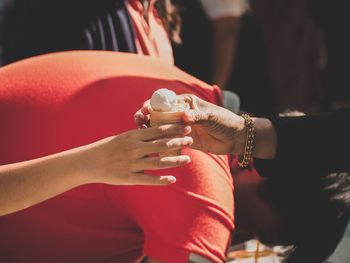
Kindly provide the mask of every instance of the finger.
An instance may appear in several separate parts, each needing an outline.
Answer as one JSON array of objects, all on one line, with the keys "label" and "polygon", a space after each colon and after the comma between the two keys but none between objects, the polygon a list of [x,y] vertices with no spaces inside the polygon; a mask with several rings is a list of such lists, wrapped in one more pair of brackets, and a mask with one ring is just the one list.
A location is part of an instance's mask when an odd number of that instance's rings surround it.
[{"label": "finger", "polygon": [[178,95],[182,97],[184,101],[188,103],[190,105],[190,109],[201,109],[201,108],[206,106],[208,102],[205,102],[207,101],[201,99],[195,95],[191,94],[181,94],[183,95]]},{"label": "finger", "polygon": [[142,124],[138,126],[138,129],[145,129],[150,127],[150,121],[149,120],[144,124]]},{"label": "finger", "polygon": [[134,117],[135,123],[139,126],[143,125],[141,124],[146,124],[147,121],[149,121],[149,112],[148,107],[149,109],[150,102],[148,99],[145,103],[144,101],[143,107],[137,111],[134,115]]},{"label": "finger", "polygon": [[142,109],[141,109],[137,111],[134,116],[134,120],[137,126],[142,126],[142,125],[147,123],[148,122],[150,118],[149,114],[146,114],[142,113]]},{"label": "finger", "polygon": [[194,124],[202,120],[205,120],[206,118],[205,114],[200,109],[198,105],[198,98],[191,94],[182,94],[184,101],[190,105],[190,110],[185,110],[184,114],[182,116],[183,121],[186,123],[190,124]]},{"label": "finger", "polygon": [[185,155],[182,155],[178,156],[158,157],[147,157],[139,160],[135,165],[135,172],[139,172],[141,171],[148,170],[163,169],[172,168],[185,165],[191,162],[191,160],[189,156]]},{"label": "finger", "polygon": [[208,120],[208,115],[206,112],[196,109],[192,110],[188,110],[183,113],[182,118],[186,125],[187,124],[194,124],[199,123],[199,122]]},{"label": "finger", "polygon": [[198,109],[197,99],[190,95],[186,95],[185,97],[184,95],[184,101],[190,105],[190,109]]},{"label": "finger", "polygon": [[137,134],[137,138],[143,141],[149,141],[162,138],[168,137],[176,137],[188,135],[191,131],[191,127],[183,125],[175,124],[168,124],[170,125],[165,125],[161,126],[146,128],[148,129],[139,130]]},{"label": "finger", "polygon": [[150,175],[142,173],[136,173],[130,177],[130,184],[137,185],[163,186],[172,184],[176,182],[176,178],[173,176],[160,176]]},{"label": "finger", "polygon": [[150,106],[149,102],[146,106],[145,104],[141,109],[141,112],[145,115],[151,114],[150,113],[150,109],[149,111]]},{"label": "finger", "polygon": [[148,155],[153,153],[157,153],[175,150],[182,149],[182,148],[191,146],[193,143],[193,138],[191,137],[186,136],[182,138],[160,139],[148,142],[147,145],[149,147],[145,147],[145,151],[143,152],[143,156]]},{"label": "finger", "polygon": [[142,109],[141,107],[141,112],[146,115],[150,113],[149,110],[150,104],[150,100],[146,100],[144,103]]}]

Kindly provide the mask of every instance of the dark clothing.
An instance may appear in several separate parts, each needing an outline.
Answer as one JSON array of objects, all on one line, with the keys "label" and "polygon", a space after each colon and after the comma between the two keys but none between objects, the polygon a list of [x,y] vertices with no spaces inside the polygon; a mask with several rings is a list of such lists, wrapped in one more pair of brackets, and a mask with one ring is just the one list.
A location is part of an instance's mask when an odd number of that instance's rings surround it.
[{"label": "dark clothing", "polygon": [[276,130],[278,142],[277,151],[275,160],[256,160],[255,164],[260,174],[267,177],[290,176],[296,177],[308,174],[311,176],[324,175],[333,172],[350,172],[350,108],[339,110],[330,114],[318,116],[286,117],[278,117],[270,118]]},{"label": "dark clothing", "polygon": [[263,41],[266,51],[268,76],[270,77],[276,100],[278,112],[282,112],[288,109],[295,109],[308,113],[315,112],[319,112],[322,99],[321,74],[320,66],[321,56],[321,51],[323,44],[322,35],[319,29],[311,18],[308,10],[307,1],[303,0],[267,0],[263,1],[257,0],[251,0],[251,6],[262,33]]},{"label": "dark clothing", "polygon": [[66,0],[55,1],[51,0],[14,0],[13,3],[5,8],[3,27],[3,63],[7,64],[17,60],[33,56],[57,51],[74,50],[101,50],[120,51],[136,53],[133,28],[125,4],[123,0],[76,0],[72,1]]},{"label": "dark clothing", "polygon": [[350,19],[348,12],[350,6],[350,2],[341,0],[342,1],[313,0],[309,0],[310,11],[313,18],[324,34],[327,57],[327,63],[325,75],[325,82],[327,99],[331,101],[345,101],[350,102],[350,74],[348,64],[350,60],[350,40],[348,30]]}]

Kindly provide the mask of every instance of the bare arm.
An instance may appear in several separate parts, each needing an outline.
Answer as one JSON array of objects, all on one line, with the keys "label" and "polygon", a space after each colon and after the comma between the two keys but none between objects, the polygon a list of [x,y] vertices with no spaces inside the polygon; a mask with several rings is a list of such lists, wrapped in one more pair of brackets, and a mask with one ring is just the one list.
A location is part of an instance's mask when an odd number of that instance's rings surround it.
[{"label": "bare arm", "polygon": [[192,138],[185,136],[192,130],[188,127],[172,125],[131,131],[120,135],[107,138],[88,145],[34,160],[0,166],[0,216],[14,212],[28,207],[60,194],[75,187],[90,183],[104,183],[116,185],[167,185],[175,182],[175,178],[171,176],[156,176],[144,174],[144,170],[168,168],[183,165],[191,161],[188,156],[160,157],[150,156],[150,154],[189,146],[192,142]]},{"label": "bare arm", "polygon": [[238,38],[240,26],[240,17],[222,17],[224,18],[219,18],[212,21],[213,25],[212,54],[211,53],[212,61],[212,68],[211,79],[212,83],[216,84],[222,89],[228,89],[227,85],[231,74],[233,69],[238,42]]},{"label": "bare arm", "polygon": [[274,159],[276,154],[277,146],[277,138],[276,131],[272,123],[269,119],[261,118],[253,118],[256,133],[255,134],[255,145],[253,155],[253,157],[257,158],[266,159]]},{"label": "bare arm", "polygon": [[62,193],[77,186],[87,183],[88,179],[82,171],[81,157],[80,149],[69,151],[38,159],[7,165],[0,166],[0,215],[4,215],[18,210],[23,209]]}]

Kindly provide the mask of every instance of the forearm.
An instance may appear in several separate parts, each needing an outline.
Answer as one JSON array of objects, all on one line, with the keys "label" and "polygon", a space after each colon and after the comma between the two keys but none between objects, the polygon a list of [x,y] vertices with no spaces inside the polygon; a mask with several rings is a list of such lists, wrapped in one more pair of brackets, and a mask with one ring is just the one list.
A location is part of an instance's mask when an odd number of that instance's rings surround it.
[{"label": "forearm", "polygon": [[276,131],[272,123],[269,119],[261,118],[253,118],[253,121],[255,129],[255,138],[253,156],[254,158],[269,159],[274,159],[276,155],[277,147],[277,138]]},{"label": "forearm", "polygon": [[236,50],[238,42],[238,37],[239,25],[240,21],[238,17],[230,17],[228,18],[223,18],[213,22],[213,32],[212,55],[212,70],[211,79],[212,83],[217,84],[220,88],[225,89],[227,88],[227,84],[232,72],[234,63]]},{"label": "forearm", "polygon": [[80,155],[81,148],[76,149],[37,159],[13,164],[0,166],[0,216],[26,208],[55,196],[80,185],[87,183],[89,181],[83,176],[85,175],[82,171],[82,159]]},{"label": "forearm", "polygon": [[24,162],[0,166],[0,216],[20,210],[46,200],[78,186],[91,183],[102,183],[116,185],[150,185],[165,186],[175,182],[175,178],[171,176],[157,176],[145,174],[144,170],[155,170],[176,167],[187,164],[190,160],[189,156],[183,155],[164,158],[151,156],[155,153],[177,150],[192,145],[192,138],[186,136],[191,130],[187,127],[176,125],[167,125],[162,127],[156,127],[145,129],[129,131],[119,135],[108,137],[87,145],[49,156]]}]

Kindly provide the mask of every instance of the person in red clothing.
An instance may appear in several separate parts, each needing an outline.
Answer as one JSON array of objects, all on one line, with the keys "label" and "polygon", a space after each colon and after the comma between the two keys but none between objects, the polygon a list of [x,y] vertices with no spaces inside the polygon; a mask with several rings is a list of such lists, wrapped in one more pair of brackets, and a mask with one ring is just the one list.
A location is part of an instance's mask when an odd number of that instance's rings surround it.
[{"label": "person in red clothing", "polygon": [[[73,189],[32,207],[0,217],[0,262],[139,262],[146,256],[149,262],[170,262],[179,263],[200,258],[215,262],[223,262],[233,227],[233,184],[226,155],[217,155],[184,148],[181,153],[190,157],[192,162],[182,167],[153,172],[154,175],[174,175],[178,182],[167,187],[131,186],[117,186],[102,184],[87,184]],[[135,128],[133,114],[156,89],[167,87],[178,93],[191,93],[212,103],[220,104],[221,94],[217,86],[210,86],[166,63],[146,57],[128,54],[109,52],[80,51],[46,55],[29,59],[3,67],[0,71],[0,117],[2,129],[0,139],[0,164],[3,165],[41,157],[84,145]]]}]

